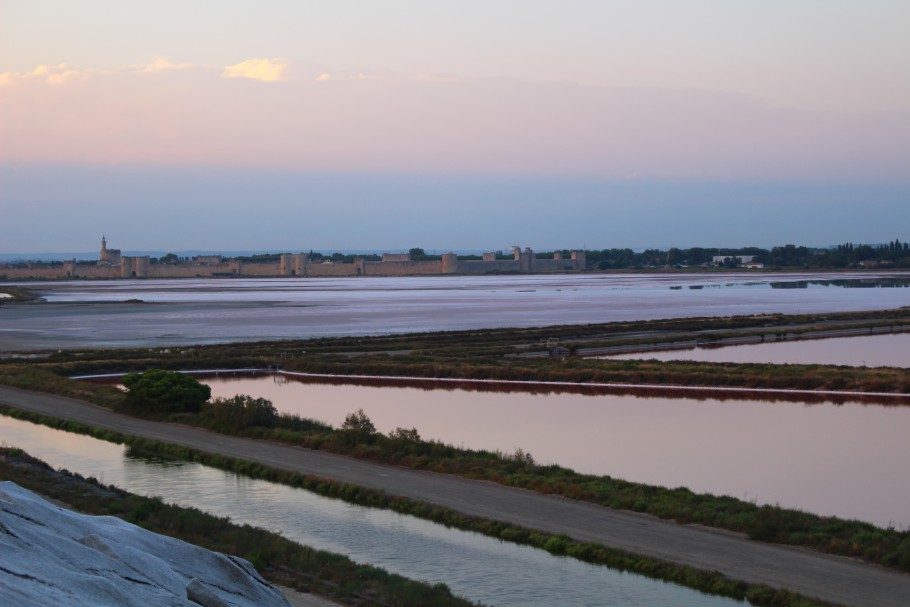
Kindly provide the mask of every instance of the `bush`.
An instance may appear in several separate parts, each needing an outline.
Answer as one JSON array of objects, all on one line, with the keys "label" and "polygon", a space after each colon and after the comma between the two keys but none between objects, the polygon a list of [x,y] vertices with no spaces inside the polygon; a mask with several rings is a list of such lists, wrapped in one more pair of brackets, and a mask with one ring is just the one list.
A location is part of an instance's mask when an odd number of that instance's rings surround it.
[{"label": "bush", "polygon": [[347,415],[341,427],[342,430],[361,435],[372,435],[376,433],[376,429],[374,424],[365,413],[362,408],[357,411]]},{"label": "bush", "polygon": [[204,404],[201,411],[201,417],[204,424],[220,431],[238,431],[251,427],[274,427],[278,418],[278,413],[271,401],[263,398],[254,398],[248,395],[238,395],[231,398],[217,398],[210,402]]},{"label": "bush", "polygon": [[389,438],[396,441],[412,443],[416,444],[421,442],[421,438],[417,429],[415,428],[407,428],[399,427],[389,433]]},{"label": "bush", "polygon": [[123,382],[128,391],[121,408],[131,412],[149,414],[196,413],[201,410],[202,406],[211,396],[211,389],[190,376],[176,372],[157,369],[136,373],[130,373],[124,377]]}]

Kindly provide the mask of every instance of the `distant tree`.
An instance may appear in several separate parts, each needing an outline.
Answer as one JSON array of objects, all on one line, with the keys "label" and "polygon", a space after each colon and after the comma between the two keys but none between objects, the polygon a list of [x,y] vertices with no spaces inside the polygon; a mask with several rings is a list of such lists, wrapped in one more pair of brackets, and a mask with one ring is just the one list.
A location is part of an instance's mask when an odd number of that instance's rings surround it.
[{"label": "distant tree", "polygon": [[204,404],[201,412],[204,418],[219,430],[231,429],[236,431],[249,427],[269,427],[274,426],[278,417],[277,411],[272,402],[263,398],[255,398],[248,395],[238,395],[230,398],[218,398]]},{"label": "distant tree", "polygon": [[202,406],[211,396],[211,389],[190,376],[176,372],[157,369],[153,369],[140,373],[130,373],[124,377],[123,382],[128,391],[124,403],[124,408],[133,412],[152,413],[198,413]]},{"label": "distant tree", "polygon": [[376,433],[376,429],[374,424],[365,413],[362,408],[357,411],[349,414],[348,413],[340,429],[353,433],[370,436]]},{"label": "distant tree", "polygon": [[172,253],[168,253],[158,259],[159,263],[168,264],[176,264],[180,259],[176,254]]},{"label": "distant tree", "polygon": [[416,428],[408,428],[399,427],[389,433],[389,437],[394,440],[405,442],[419,443],[422,440]]},{"label": "distant tree", "polygon": [[414,247],[409,249],[409,253],[412,260],[418,260],[426,257],[425,249],[418,247]]}]

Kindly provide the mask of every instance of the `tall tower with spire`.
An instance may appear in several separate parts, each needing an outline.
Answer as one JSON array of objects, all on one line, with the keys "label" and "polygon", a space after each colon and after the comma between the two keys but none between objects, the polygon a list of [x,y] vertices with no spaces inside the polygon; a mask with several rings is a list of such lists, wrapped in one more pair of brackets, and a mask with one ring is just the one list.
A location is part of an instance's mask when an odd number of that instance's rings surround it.
[{"label": "tall tower with spire", "polygon": [[118,249],[108,249],[107,246],[106,238],[103,234],[101,242],[99,265],[118,265],[121,261],[121,251]]}]

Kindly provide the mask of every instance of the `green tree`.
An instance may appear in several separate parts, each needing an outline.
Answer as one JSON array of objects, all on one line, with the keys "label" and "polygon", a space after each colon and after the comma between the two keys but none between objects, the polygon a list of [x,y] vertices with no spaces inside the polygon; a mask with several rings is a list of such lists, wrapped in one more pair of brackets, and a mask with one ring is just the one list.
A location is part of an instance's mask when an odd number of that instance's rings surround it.
[{"label": "green tree", "polygon": [[419,443],[421,442],[421,438],[416,428],[407,428],[399,427],[388,434],[390,439],[404,442]]},{"label": "green tree", "polygon": [[252,427],[273,427],[278,419],[278,413],[272,402],[267,399],[254,397],[242,394],[229,398],[217,398],[204,404],[201,412],[207,423],[219,431],[237,431]]},{"label": "green tree", "polygon": [[202,406],[211,396],[211,389],[190,376],[172,371],[154,369],[140,373],[130,373],[124,377],[123,382],[128,391],[123,405],[125,409],[138,413],[198,413]]},{"label": "green tree", "polygon": [[362,408],[357,411],[349,414],[348,413],[340,429],[353,433],[370,436],[376,433],[376,429],[374,424],[365,413]]}]

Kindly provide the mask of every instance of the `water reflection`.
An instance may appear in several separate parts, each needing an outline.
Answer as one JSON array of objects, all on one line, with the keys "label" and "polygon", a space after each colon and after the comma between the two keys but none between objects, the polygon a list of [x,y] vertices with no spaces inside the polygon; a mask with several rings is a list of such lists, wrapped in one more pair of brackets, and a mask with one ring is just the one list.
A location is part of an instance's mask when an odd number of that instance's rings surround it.
[{"label": "water reflection", "polygon": [[[31,283],[49,303],[37,305],[6,305],[0,308],[0,351],[113,346],[148,346],[314,337],[330,335],[369,335],[426,331],[532,326],[741,314],[834,312],[895,308],[910,304],[910,292],[903,288],[845,288],[860,286],[907,286],[907,274],[845,274],[789,273],[743,273],[532,275],[468,277],[452,276],[393,278],[276,279],[207,279],[92,281]],[[144,304],[127,304],[130,299],[143,300]]]},{"label": "water reflection", "polygon": [[707,347],[685,350],[673,350],[626,354],[603,357],[610,359],[652,359],[664,361],[675,360],[684,360],[716,362],[793,364],[822,364],[875,367],[879,366],[910,367],[910,333],[889,334],[764,343],[732,346]]},{"label": "water reflection", "polygon": [[745,603],[705,595],[685,588],[560,557],[532,548],[519,546],[387,511],[360,507],[274,483],[251,479],[196,464],[126,457],[123,447],[0,416],[0,440],[26,450],[53,465],[91,476],[138,494],[160,496],[167,502],[196,507],[241,524],[249,524],[276,531],[293,540],[312,546],[345,554],[357,561],[373,564],[415,579],[448,584],[456,593],[489,605],[560,605],[622,607],[731,607]]},{"label": "water reflection", "polygon": [[399,426],[416,427],[423,437],[470,448],[510,451],[520,447],[542,463],[555,463],[580,471],[671,487],[686,486],[696,491],[720,494],[888,525],[910,526],[910,480],[906,474],[906,462],[910,461],[910,407],[823,403],[808,405],[743,400],[726,402],[710,398],[646,398],[626,395],[538,394],[519,392],[466,392],[462,390],[429,390],[413,387],[340,384],[289,381],[270,377],[205,379],[216,397],[243,393],[271,399],[280,411],[294,413],[339,425],[347,413],[363,408],[380,431],[387,432]]},{"label": "water reflection", "polygon": [[812,287],[866,288],[905,288],[910,287],[910,276],[891,276],[889,277],[880,277],[822,280],[824,279],[784,281],[773,281],[769,283],[772,289],[804,289]]}]

